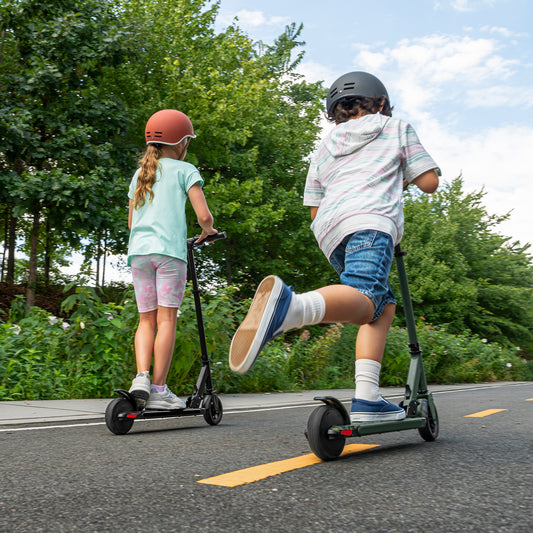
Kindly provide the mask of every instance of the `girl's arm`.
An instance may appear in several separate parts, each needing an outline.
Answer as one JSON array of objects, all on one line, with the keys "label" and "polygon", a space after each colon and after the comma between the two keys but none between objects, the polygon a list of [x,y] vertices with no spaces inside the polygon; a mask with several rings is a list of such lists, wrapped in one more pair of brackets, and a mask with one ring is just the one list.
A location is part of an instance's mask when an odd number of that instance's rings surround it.
[{"label": "girl's arm", "polygon": [[128,228],[131,230],[132,223],[133,207],[132,208],[133,203],[131,199],[129,199],[129,205],[128,224]]},{"label": "girl's arm", "polygon": [[209,235],[217,234],[217,230],[213,228],[214,219],[209,209],[202,189],[200,184],[197,183],[189,188],[188,193],[189,199],[197,217],[198,222],[202,229],[202,232],[198,241],[205,239]]},{"label": "girl's arm", "polygon": [[310,208],[310,212],[311,220],[313,221],[315,218],[318,210],[318,206],[311,206]]}]

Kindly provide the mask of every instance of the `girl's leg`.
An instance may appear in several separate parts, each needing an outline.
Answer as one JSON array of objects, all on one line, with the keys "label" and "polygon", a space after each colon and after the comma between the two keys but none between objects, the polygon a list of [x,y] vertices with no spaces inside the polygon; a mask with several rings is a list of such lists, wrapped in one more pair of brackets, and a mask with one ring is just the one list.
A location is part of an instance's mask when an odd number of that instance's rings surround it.
[{"label": "girl's leg", "polygon": [[139,322],[135,337],[135,348],[137,367],[137,372],[139,373],[151,370],[150,369],[154,349],[154,339],[156,332],[157,324],[156,320],[157,314],[157,310],[139,313]]},{"label": "girl's leg", "polygon": [[174,350],[176,335],[177,313],[177,308],[164,307],[160,306],[157,311],[157,331],[154,348],[154,361],[152,379],[152,384],[160,386],[165,385]]}]

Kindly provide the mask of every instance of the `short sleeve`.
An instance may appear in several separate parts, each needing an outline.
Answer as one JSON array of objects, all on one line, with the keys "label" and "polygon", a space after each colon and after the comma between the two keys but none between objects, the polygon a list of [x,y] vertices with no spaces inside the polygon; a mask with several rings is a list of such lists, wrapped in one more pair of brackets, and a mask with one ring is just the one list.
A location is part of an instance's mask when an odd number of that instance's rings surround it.
[{"label": "short sleeve", "polygon": [[304,193],[303,206],[319,206],[323,198],[324,194],[323,188],[318,179],[318,171],[316,163],[312,159],[309,169],[305,184]]},{"label": "short sleeve", "polygon": [[202,188],[204,184],[204,181],[201,176],[197,168],[190,164],[187,164],[185,171],[181,175],[182,179],[181,181],[184,191],[188,192],[191,187],[196,184],[199,183]]},{"label": "short sleeve", "polygon": [[409,183],[425,172],[431,170],[435,170],[438,175],[442,175],[440,169],[435,162],[423,147],[414,129],[410,124],[407,124],[402,134],[403,169],[404,177]]}]

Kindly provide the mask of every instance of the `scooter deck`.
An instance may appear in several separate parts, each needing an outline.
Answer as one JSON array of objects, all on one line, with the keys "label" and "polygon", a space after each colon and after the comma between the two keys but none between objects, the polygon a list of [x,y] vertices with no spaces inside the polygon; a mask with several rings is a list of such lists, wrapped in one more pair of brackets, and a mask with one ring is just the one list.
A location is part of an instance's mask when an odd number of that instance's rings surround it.
[{"label": "scooter deck", "polygon": [[409,417],[401,420],[364,422],[360,422],[344,425],[333,426],[328,429],[328,436],[331,438],[336,438],[340,436],[345,437],[360,437],[373,434],[420,428],[426,424],[426,418],[422,417]]},{"label": "scooter deck", "polygon": [[125,411],[117,414],[117,420],[131,419],[134,420],[146,419],[163,418],[180,417],[201,415],[205,413],[206,409],[202,407],[188,407],[177,409],[151,409],[135,410],[133,407],[135,403],[135,398],[127,391],[123,389],[115,389],[113,390],[129,401],[132,406],[132,410]]},{"label": "scooter deck", "polygon": [[129,419],[136,420],[147,419],[162,418],[181,417],[201,415],[205,413],[205,409],[201,408],[184,408],[180,409],[166,410],[146,409],[141,411],[129,411],[117,414],[117,420]]}]

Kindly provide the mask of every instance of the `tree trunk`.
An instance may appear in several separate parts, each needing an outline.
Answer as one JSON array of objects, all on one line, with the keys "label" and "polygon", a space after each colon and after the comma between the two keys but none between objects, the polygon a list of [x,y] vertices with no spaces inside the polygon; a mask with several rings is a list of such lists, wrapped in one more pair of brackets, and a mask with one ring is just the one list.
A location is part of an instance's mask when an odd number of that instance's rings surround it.
[{"label": "tree trunk", "polygon": [[99,234],[97,235],[96,250],[97,250],[96,255],[96,282],[95,286],[99,288],[100,276],[100,269],[101,247],[101,235]]},{"label": "tree trunk", "polygon": [[6,264],[6,259],[8,243],[9,220],[10,214],[10,209],[6,208],[4,214],[4,243],[2,257],[1,268],[0,281],[4,282],[4,276]]},{"label": "tree trunk", "polygon": [[16,233],[17,219],[13,216],[13,212],[12,207],[9,212],[9,219],[8,246],[7,271],[6,278],[7,284],[14,284],[15,259]]},{"label": "tree trunk", "polygon": [[102,263],[102,269],[101,286],[104,287],[105,283],[106,263],[107,240],[107,231],[105,231],[104,236],[103,258]]},{"label": "tree trunk", "polygon": [[50,266],[51,262],[50,253],[51,246],[50,241],[50,223],[48,215],[46,221],[46,228],[44,256],[44,267],[45,287],[48,288],[50,279]]},{"label": "tree trunk", "polygon": [[33,209],[33,221],[31,233],[30,250],[28,277],[28,282],[26,294],[26,309],[27,311],[35,304],[37,273],[37,261],[38,251],[39,233],[40,219],[41,205],[39,200],[34,202]]}]

